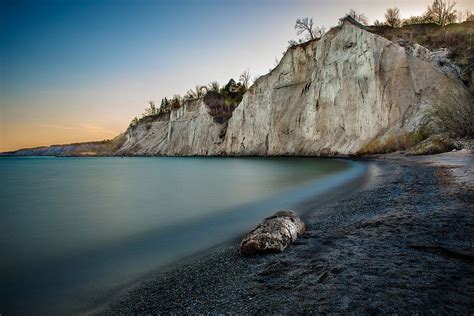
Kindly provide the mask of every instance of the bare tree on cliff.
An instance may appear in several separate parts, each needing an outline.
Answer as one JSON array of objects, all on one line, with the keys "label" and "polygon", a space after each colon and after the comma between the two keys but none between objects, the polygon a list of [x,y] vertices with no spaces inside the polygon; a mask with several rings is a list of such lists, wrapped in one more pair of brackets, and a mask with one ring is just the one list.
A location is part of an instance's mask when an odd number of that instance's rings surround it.
[{"label": "bare tree on cliff", "polygon": [[459,11],[457,15],[457,22],[460,23],[467,21],[474,21],[474,15],[470,10],[466,10],[463,12],[464,11]]},{"label": "bare tree on cliff", "polygon": [[388,8],[385,14],[385,20],[386,24],[392,27],[399,27],[403,24],[402,23],[400,16],[400,10],[396,7],[392,8]]},{"label": "bare tree on cliff", "polygon": [[156,106],[154,101],[152,100],[150,101],[149,102],[151,111],[153,115],[156,115],[158,111],[158,108]]},{"label": "bare tree on cliff", "polygon": [[456,4],[455,2],[451,2],[451,0],[435,0],[430,7],[429,5],[424,15],[425,21],[428,22],[432,22],[444,26],[450,23],[455,23],[457,16],[457,10],[454,8]]},{"label": "bare tree on cliff", "polygon": [[466,16],[465,21],[473,22],[474,20],[474,13],[473,15],[470,11],[466,11]]},{"label": "bare tree on cliff", "polygon": [[243,85],[245,89],[248,89],[251,83],[251,79],[252,77],[250,72],[247,68],[240,76],[239,78],[239,82]]},{"label": "bare tree on cliff", "polygon": [[216,81],[212,81],[214,82],[209,83],[207,92],[214,92],[218,93],[220,90],[220,84]]},{"label": "bare tree on cliff", "polygon": [[406,19],[403,20],[402,24],[404,25],[408,25],[421,24],[425,23],[424,17],[420,16],[411,16],[410,18]]},{"label": "bare tree on cliff", "polygon": [[158,109],[157,109],[154,101],[152,100],[148,102],[149,106],[149,108],[146,108],[144,113],[143,116],[149,116],[158,114]]},{"label": "bare tree on cliff", "polygon": [[353,9],[350,9],[348,13],[344,16],[348,17],[347,16],[352,18],[358,22],[364,25],[368,25],[368,18],[364,13],[360,13]]},{"label": "bare tree on cliff", "polygon": [[298,18],[296,21],[294,29],[297,30],[297,35],[301,35],[303,33],[307,32],[306,36],[308,40],[319,38],[324,35],[325,31],[325,28],[314,25],[313,18],[309,18],[305,17],[307,18]]},{"label": "bare tree on cliff", "polygon": [[373,25],[376,26],[382,26],[386,25],[386,23],[378,20],[378,19],[374,21]]}]

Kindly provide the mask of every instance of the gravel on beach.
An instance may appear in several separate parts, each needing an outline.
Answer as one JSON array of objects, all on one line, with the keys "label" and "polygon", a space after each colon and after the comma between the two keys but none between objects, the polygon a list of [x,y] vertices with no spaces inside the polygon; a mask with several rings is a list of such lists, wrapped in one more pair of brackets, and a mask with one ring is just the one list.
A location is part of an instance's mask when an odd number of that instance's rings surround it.
[{"label": "gravel on beach", "polygon": [[99,314],[220,313],[250,313],[254,314],[281,313],[369,313],[474,314],[474,193],[471,189],[447,181],[439,166],[407,160],[376,159],[367,162],[374,165],[377,171],[372,184],[335,202],[322,206],[316,201],[311,202],[312,212],[304,218],[307,228],[306,233],[282,253],[247,258],[237,255],[238,241],[231,242],[198,259],[147,279],[126,293],[115,298]]}]

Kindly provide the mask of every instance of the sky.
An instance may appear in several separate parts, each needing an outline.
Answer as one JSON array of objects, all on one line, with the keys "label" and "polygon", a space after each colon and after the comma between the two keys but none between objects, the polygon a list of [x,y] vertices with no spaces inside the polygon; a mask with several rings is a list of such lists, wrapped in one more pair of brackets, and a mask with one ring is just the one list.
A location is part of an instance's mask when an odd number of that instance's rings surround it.
[{"label": "sky", "polygon": [[[371,0],[242,0],[236,1],[218,0],[52,0],[0,0],[0,152],[22,148],[113,138],[126,129],[132,118],[142,114],[149,100],[154,100],[158,105],[161,98],[178,94],[182,95],[197,85],[217,81],[224,85],[231,77],[236,78],[247,68],[255,76],[262,75],[275,65],[275,59],[280,59],[288,44],[288,40],[297,38],[294,28],[295,20],[300,17],[313,17],[316,24],[327,28],[337,25],[338,19],[352,8],[366,14],[371,22],[377,19],[382,20],[386,8],[396,6],[400,9],[402,17],[422,14],[431,0],[403,0],[393,1]],[[474,9],[473,0],[457,0],[457,8],[461,10]]]}]

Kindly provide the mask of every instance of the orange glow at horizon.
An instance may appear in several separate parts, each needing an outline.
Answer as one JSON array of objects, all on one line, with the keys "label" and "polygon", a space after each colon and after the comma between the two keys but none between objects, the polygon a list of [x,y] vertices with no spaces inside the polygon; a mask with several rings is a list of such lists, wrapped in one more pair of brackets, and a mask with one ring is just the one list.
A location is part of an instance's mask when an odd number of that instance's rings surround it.
[{"label": "orange glow at horizon", "polygon": [[[403,19],[422,14],[433,0],[402,0],[392,1],[370,0],[333,0],[329,1],[299,0],[243,0],[238,2],[216,1],[121,1],[113,4],[113,11],[109,1],[93,1],[89,8],[78,2],[44,0],[28,2],[23,6],[0,1],[0,26],[4,32],[0,32],[0,152],[25,148],[111,139],[125,131],[132,119],[141,116],[150,99],[159,105],[161,98],[183,95],[198,84],[207,84],[216,80],[223,86],[231,78],[237,79],[242,71],[249,69],[254,77],[265,74],[288,47],[288,40],[297,38],[294,28],[295,19],[302,17],[312,17],[317,25],[330,29],[352,8],[366,15],[370,21],[383,20],[386,8],[397,6]],[[474,10],[474,0],[456,0],[458,11]],[[175,23],[178,16],[181,23]]]},{"label": "orange glow at horizon", "polygon": [[74,124],[69,125],[67,124],[62,125],[48,124],[17,124],[16,126],[6,129],[2,127],[0,133],[0,152],[11,151],[24,148],[29,148],[56,145],[111,139],[117,136],[127,128],[118,124],[109,128],[105,128],[99,125],[95,125],[88,123],[78,125]]}]

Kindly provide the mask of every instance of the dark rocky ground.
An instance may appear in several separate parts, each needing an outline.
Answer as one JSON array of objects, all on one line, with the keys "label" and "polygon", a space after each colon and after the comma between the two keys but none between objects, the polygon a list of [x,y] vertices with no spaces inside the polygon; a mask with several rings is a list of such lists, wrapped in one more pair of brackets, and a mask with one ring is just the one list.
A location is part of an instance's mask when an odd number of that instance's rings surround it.
[{"label": "dark rocky ground", "polygon": [[404,161],[389,161],[377,160],[373,162],[378,168],[376,183],[343,199],[322,207],[314,200],[313,212],[305,218],[307,233],[283,253],[249,258],[238,257],[237,242],[224,246],[201,258],[148,280],[113,301],[102,313],[110,314],[205,313],[300,313],[304,312],[365,314],[369,313],[474,314],[474,308],[474,192],[446,181],[439,167]]}]

